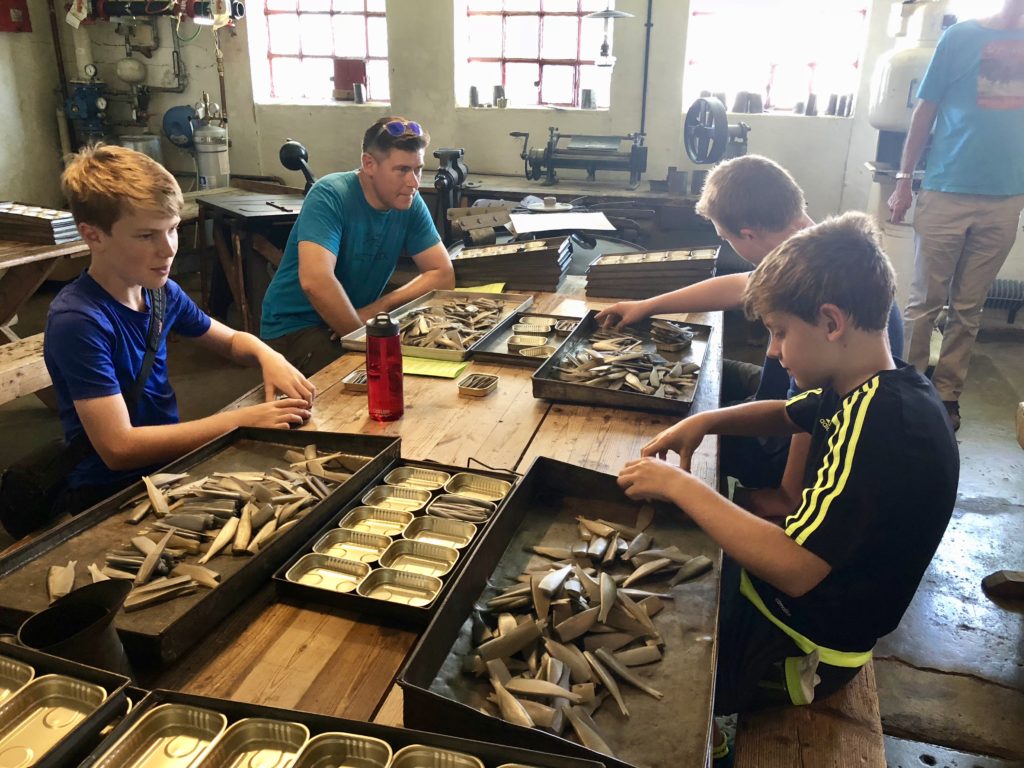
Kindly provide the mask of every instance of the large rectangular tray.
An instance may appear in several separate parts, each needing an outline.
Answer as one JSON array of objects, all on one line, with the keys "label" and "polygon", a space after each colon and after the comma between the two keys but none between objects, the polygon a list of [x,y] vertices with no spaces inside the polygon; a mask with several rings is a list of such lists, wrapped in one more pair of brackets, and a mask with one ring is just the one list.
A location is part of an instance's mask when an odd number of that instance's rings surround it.
[{"label": "large rectangular tray", "polygon": [[[458,298],[483,298],[505,302],[506,309],[498,323],[507,316],[528,309],[533,303],[533,296],[518,294],[434,290],[390,312],[393,319],[399,320],[407,313],[424,306],[442,303],[447,299]],[[488,334],[485,334],[481,339],[463,350],[445,350],[402,345],[402,353],[407,356],[454,361],[467,360],[472,351],[485,342]],[[341,341],[344,349],[366,351],[365,328],[360,328],[342,337]]]},{"label": "large rectangular tray", "polygon": [[[453,567],[442,579],[442,588],[435,599],[427,606],[418,607],[390,602],[360,595],[353,591],[347,593],[330,591],[288,580],[286,574],[303,556],[313,551],[313,547],[322,536],[334,529],[351,510],[362,505],[362,492],[328,521],[275,572],[273,579],[278,595],[304,603],[313,602],[359,612],[368,617],[377,617],[416,627],[425,627],[450,593],[459,574],[483,538],[487,529],[500,514],[504,503],[511,497],[511,492],[499,504],[487,522],[476,525],[477,533],[465,547],[459,550],[458,558]],[[365,492],[383,483],[385,476],[397,467],[421,467],[453,474],[467,472],[510,482],[514,489],[519,477],[510,473],[471,469],[433,463],[402,460],[388,465],[364,488]],[[431,500],[447,492],[442,488],[431,492]],[[414,513],[414,519],[426,516],[428,512],[424,509]]]},{"label": "large rectangular tray", "polygon": [[[716,565],[712,573],[670,589],[675,596],[654,621],[667,644],[655,686],[666,695],[660,702],[626,685],[622,689],[632,716],[622,719],[614,706],[606,702],[594,716],[611,747],[618,750],[617,759],[590,750],[550,732],[513,725],[480,712],[476,707],[489,688],[486,682],[462,673],[463,658],[471,651],[472,610],[508,585],[529,566],[549,561],[524,549],[536,545],[568,546],[578,537],[576,515],[634,525],[641,504],[628,501],[617,486],[615,477],[540,456],[530,468],[460,576],[453,592],[423,635],[397,677],[404,698],[404,723],[414,727],[600,760],[614,767],[705,766],[711,727],[721,554],[717,546],[676,508],[658,507],[649,531],[659,546],[677,545],[684,553],[709,556]],[[655,585],[656,592],[667,591],[664,585]]]},{"label": "large rectangular tray", "polygon": [[[367,457],[367,464],[314,508],[304,519],[253,557],[218,557],[208,566],[222,574],[221,585],[130,613],[120,612],[115,624],[133,664],[169,663],[237,607],[240,602],[266,581],[278,565],[385,466],[400,455],[400,440],[385,437],[319,432],[240,428],[212,441],[172,463],[161,471],[203,473],[224,470],[260,470],[283,465],[282,452],[315,442],[319,450],[342,451]],[[78,583],[85,583],[87,566],[93,562],[102,565],[104,552],[128,541],[140,528],[125,523],[131,509],[120,510],[122,504],[144,489],[141,481],[35,539],[0,560],[0,624],[14,630],[28,616],[48,606],[46,582],[48,566],[78,560]]]},{"label": "large rectangular tray", "polygon": [[254,717],[300,723],[309,729],[311,737],[328,732],[339,732],[372,737],[388,742],[394,752],[408,745],[425,745],[476,756],[489,768],[512,764],[540,768],[603,768],[603,762],[532,751],[526,748],[494,744],[474,739],[468,739],[333,717],[296,710],[276,708],[157,689],[153,691],[83,760],[78,764],[78,768],[92,768],[103,754],[134,726],[145,714],[161,704],[174,703],[188,705],[218,712],[228,717],[229,725],[242,719]]},{"label": "large rectangular tray", "polygon": [[126,694],[129,681],[126,677],[31,649],[9,642],[0,642],[0,655],[17,660],[34,668],[37,678],[49,674],[58,674],[102,686],[108,692],[105,701],[68,736],[59,743],[41,760],[34,764],[34,768],[64,768],[69,765],[73,765],[99,743],[101,731],[124,714],[128,706]]},{"label": "large rectangular tray", "polygon": [[[558,321],[579,322],[579,317],[561,316],[529,312],[520,312],[510,316],[500,323],[488,337],[475,347],[471,357],[474,361],[512,365],[537,369],[539,365],[537,358],[532,358],[508,351],[508,339],[516,333],[512,329],[514,324],[530,322],[525,318],[534,317],[549,318]],[[547,337],[547,344],[558,346],[566,339],[552,331]]]},{"label": "large rectangular tray", "polygon": [[[619,390],[615,391],[596,386],[559,380],[556,369],[568,355],[582,347],[586,347],[591,334],[599,327],[595,319],[597,311],[592,309],[580,322],[576,329],[568,336],[555,353],[539,367],[532,377],[534,397],[563,402],[685,415],[691,408],[701,373],[695,377],[693,385],[687,388],[679,399],[662,398],[633,391]],[[690,346],[681,352],[657,352],[654,343],[646,337],[642,347],[647,351],[656,352],[670,362],[681,361],[693,362],[703,368],[711,331],[710,326],[693,323],[682,323],[694,330],[694,337]],[[650,321],[632,326],[643,332],[642,338],[646,336]]]}]

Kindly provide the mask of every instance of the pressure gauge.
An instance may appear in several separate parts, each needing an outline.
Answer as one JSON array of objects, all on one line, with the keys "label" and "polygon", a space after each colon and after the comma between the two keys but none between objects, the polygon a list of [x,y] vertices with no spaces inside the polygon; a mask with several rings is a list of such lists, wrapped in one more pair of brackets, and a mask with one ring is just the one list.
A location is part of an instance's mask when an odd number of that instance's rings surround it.
[{"label": "pressure gauge", "polygon": [[95,64],[89,63],[84,66],[84,73],[90,78],[94,78],[97,74],[98,70]]},{"label": "pressure gauge", "polygon": [[107,108],[108,103],[105,97],[101,96],[97,98],[95,103],[98,110],[103,111]]}]

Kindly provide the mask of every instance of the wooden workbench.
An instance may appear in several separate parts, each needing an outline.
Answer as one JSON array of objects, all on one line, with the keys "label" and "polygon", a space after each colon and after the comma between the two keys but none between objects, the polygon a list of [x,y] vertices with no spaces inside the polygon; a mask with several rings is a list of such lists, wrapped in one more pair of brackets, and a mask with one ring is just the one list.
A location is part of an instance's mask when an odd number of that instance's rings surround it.
[{"label": "wooden workbench", "polygon": [[[299,606],[275,602],[271,586],[241,604],[236,612],[175,665],[141,684],[200,694],[396,725],[402,720],[401,692],[392,681],[418,637],[414,631],[381,624],[372,618],[315,605]],[[535,457],[541,455],[614,474],[657,432],[675,421],[672,416],[551,403],[533,398],[530,368],[473,363],[469,371],[499,374],[498,392],[481,400],[459,397],[453,380],[409,376],[405,380],[406,413],[401,420],[383,425],[368,418],[365,397],[342,391],[340,379],[366,362],[362,353],[347,353],[312,378],[318,391],[313,420],[308,429],[401,436],[403,457],[464,466],[472,456],[494,467],[524,472]],[[687,316],[688,320],[714,326],[695,402],[695,411],[717,407],[721,372],[722,328],[720,312]],[[701,688],[692,692],[693,706],[711,713],[717,622],[717,604],[707,609],[707,667]],[[693,473],[716,488],[718,480],[718,438],[709,435],[694,458]],[[556,294],[537,294],[533,311],[582,317],[588,307],[583,301]],[[707,751],[700,734],[673,734],[679,754],[696,755]],[[569,291],[578,292],[581,281],[569,279]]]}]

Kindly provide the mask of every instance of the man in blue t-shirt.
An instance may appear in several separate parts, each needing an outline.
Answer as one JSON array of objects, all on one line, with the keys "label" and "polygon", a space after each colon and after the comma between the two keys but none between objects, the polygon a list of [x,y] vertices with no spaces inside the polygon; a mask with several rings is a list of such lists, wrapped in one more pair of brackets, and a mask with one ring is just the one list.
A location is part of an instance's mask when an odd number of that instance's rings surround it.
[{"label": "man in blue t-shirt", "polygon": [[[435,289],[451,289],[455,283],[453,267],[425,203],[418,194],[429,136],[418,123],[399,117],[382,117],[364,133],[360,168],[355,171],[326,175],[313,186],[292,229],[278,269],[263,300],[261,337],[308,376],[337,358],[341,350],[331,337],[344,335],[363,325],[377,313],[390,311]],[[381,295],[402,253],[410,255],[420,275],[392,292]]]},{"label": "man in blue t-shirt", "polygon": [[966,21],[950,27],[942,36],[918,92],[919,102],[913,113],[895,189],[888,202],[894,223],[902,220],[912,201],[912,177],[934,126],[926,173],[918,199],[914,223],[916,256],[913,283],[904,314],[907,360],[923,372],[928,368],[931,332],[944,306],[949,303],[939,358],[931,378],[944,403],[954,430],[960,426],[959,401],[987,295],[1015,240],[1024,203],[1024,0],[1005,0],[1002,10],[992,18]]},{"label": "man in blue t-shirt", "polygon": [[[177,230],[184,201],[178,183],[163,167],[145,155],[122,147],[100,146],[84,148],[69,164],[62,177],[62,186],[82,238],[90,248],[89,269],[60,292],[50,306],[44,337],[44,358],[56,392],[65,439],[78,445],[84,432],[92,448],[69,474],[70,490],[59,511],[78,512],[119,490],[151,469],[168,462],[238,426],[286,428],[309,420],[315,388],[280,355],[253,335],[232,330],[204,314],[168,275],[177,250]],[[180,424],[175,396],[167,377],[167,336],[172,330],[239,364],[261,367],[267,402]],[[147,293],[164,289],[165,309],[154,364],[131,414],[127,400],[144,363],[151,316]],[[40,511],[40,524],[46,524],[45,511]]]}]

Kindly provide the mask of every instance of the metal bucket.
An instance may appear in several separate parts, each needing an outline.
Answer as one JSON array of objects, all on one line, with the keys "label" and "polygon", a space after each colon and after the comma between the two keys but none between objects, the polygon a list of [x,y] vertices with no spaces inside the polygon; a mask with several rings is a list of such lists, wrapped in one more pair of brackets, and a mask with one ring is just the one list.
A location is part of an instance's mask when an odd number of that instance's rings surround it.
[{"label": "metal bucket", "polygon": [[33,615],[22,624],[18,632],[18,641],[24,646],[130,677],[134,677],[125,652],[113,623],[115,617],[132,588],[131,582],[123,579],[112,579],[84,586],[57,600],[46,609]]},{"label": "metal bucket", "polygon": [[123,135],[118,138],[118,145],[143,153],[162,165],[163,163],[162,151],[159,136],[146,133],[148,134],[141,134]]}]

